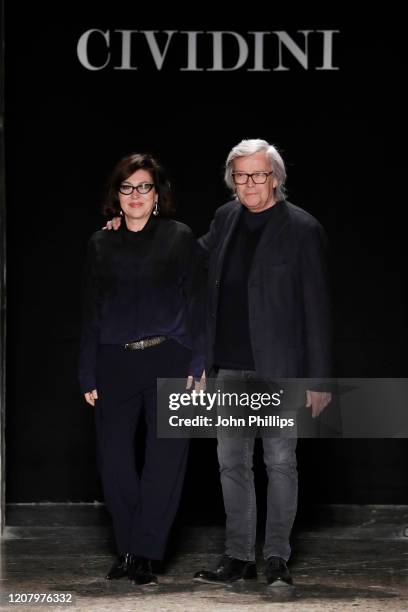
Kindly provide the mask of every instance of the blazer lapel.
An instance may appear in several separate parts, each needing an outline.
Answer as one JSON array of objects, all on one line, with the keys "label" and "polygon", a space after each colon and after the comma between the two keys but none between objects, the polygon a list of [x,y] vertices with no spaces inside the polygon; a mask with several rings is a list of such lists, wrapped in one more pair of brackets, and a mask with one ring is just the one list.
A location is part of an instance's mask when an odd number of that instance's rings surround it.
[{"label": "blazer lapel", "polygon": [[227,228],[224,233],[223,231],[224,237],[219,249],[219,253],[217,258],[216,271],[216,279],[219,281],[221,277],[223,265],[227,248],[237,224],[241,214],[243,208],[241,204],[237,202],[235,207],[231,210],[225,221],[223,225]]}]

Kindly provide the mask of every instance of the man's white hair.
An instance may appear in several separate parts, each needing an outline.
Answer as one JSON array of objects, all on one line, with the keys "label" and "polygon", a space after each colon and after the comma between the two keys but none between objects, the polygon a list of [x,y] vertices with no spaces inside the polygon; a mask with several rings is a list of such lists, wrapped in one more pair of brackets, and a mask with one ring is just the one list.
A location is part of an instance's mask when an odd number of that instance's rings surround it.
[{"label": "man's white hair", "polygon": [[275,197],[277,201],[285,198],[285,190],[286,172],[284,162],[276,147],[261,139],[245,139],[236,145],[230,152],[226,160],[224,180],[228,187],[235,193],[235,185],[232,176],[233,166],[233,162],[236,158],[248,156],[260,152],[265,151],[275,178],[278,183],[275,189]]}]

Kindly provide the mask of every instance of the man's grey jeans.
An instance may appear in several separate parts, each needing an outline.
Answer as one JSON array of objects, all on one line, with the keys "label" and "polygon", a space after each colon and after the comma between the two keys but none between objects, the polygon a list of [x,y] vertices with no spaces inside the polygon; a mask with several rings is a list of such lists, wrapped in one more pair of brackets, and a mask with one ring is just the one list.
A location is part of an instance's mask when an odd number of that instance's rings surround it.
[{"label": "man's grey jeans", "polygon": [[[253,468],[253,457],[255,438],[229,437],[218,434],[218,456],[226,519],[226,555],[243,560],[255,560],[255,548],[257,515]],[[266,526],[265,530],[264,557],[278,556],[288,561],[290,554],[289,539],[296,513],[298,484],[296,461],[296,438],[265,437],[263,439],[263,454],[268,478]],[[255,372],[251,370],[239,370],[219,369],[217,376],[217,382],[236,380],[244,382],[255,379]]]}]

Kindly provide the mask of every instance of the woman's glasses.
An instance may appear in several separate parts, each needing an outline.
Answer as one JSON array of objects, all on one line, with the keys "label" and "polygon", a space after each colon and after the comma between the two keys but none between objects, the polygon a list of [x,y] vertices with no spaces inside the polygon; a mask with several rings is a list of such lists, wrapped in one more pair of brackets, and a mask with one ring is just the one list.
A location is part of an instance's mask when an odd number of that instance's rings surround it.
[{"label": "woman's glasses", "polygon": [[124,195],[131,195],[135,189],[139,194],[143,195],[150,192],[155,185],[152,183],[144,182],[134,186],[129,183],[122,183],[119,188],[119,192]]}]

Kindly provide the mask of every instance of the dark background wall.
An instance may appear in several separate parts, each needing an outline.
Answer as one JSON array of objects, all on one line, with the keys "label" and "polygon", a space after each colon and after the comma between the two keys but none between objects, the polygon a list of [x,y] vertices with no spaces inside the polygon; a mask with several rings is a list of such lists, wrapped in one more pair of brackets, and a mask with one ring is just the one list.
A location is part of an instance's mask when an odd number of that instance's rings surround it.
[{"label": "dark background wall", "polygon": [[[402,42],[398,26],[401,17],[389,8],[387,18],[340,13],[333,5],[329,14],[311,10],[303,15],[289,5],[270,14],[270,4],[231,10],[227,19],[195,6],[189,15],[175,12],[171,16],[128,2],[111,8],[110,15],[62,2],[57,9],[23,8],[10,2],[6,8],[6,157],[8,224],[8,346],[7,483],[8,501],[91,501],[102,498],[95,465],[93,411],[81,398],[76,378],[79,327],[81,270],[88,236],[104,223],[98,209],[105,179],[113,164],[123,155],[134,150],[151,150],[167,166],[175,189],[179,219],[190,225],[198,236],[206,231],[215,209],[229,197],[222,181],[222,167],[230,148],[243,138],[262,137],[277,145],[287,162],[289,199],[317,216],[329,234],[336,345],[336,376],[407,377],[407,288],[405,266],[405,201],[402,126],[405,107],[401,95],[403,77]],[[298,452],[303,502],[408,503],[405,467],[408,453],[406,439],[378,440],[300,440]],[[112,65],[101,71],[88,71],[77,61],[76,46],[80,35],[89,28],[152,30],[232,30],[241,34],[251,46],[247,66],[231,72],[183,72],[178,69],[187,64],[185,47],[179,35],[160,72],[137,37],[131,58],[139,70],[114,70]],[[333,59],[338,71],[315,70],[322,60],[317,34],[311,35],[310,67],[306,71],[288,52],[283,56],[287,71],[251,72],[246,69],[254,64],[251,31],[286,30],[302,47],[303,39],[298,30],[340,29],[334,40]],[[218,517],[222,512],[214,440],[193,441],[184,504],[187,514]],[[209,36],[203,37],[198,64],[208,68],[213,63]],[[279,62],[272,42],[265,55],[265,65],[273,69]],[[103,60],[103,44],[92,46],[93,61]],[[232,66],[237,49],[231,44],[224,60]],[[112,56],[118,57],[118,44],[113,42]]]}]

